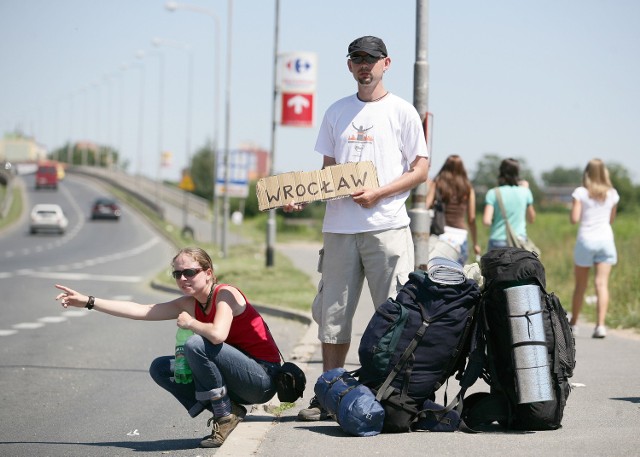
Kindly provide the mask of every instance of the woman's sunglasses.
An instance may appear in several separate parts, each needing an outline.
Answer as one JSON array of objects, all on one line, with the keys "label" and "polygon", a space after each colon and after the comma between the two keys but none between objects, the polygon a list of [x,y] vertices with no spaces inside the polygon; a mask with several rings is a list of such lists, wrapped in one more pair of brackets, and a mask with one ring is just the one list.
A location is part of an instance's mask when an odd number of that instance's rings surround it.
[{"label": "woman's sunglasses", "polygon": [[349,57],[352,62],[356,64],[360,64],[364,62],[368,64],[373,64],[383,58],[384,57],[377,57],[367,54],[363,55],[354,55]]},{"label": "woman's sunglasses", "polygon": [[204,269],[200,268],[190,268],[188,269],[180,270],[176,270],[172,271],[172,276],[174,279],[178,279],[182,277],[184,275],[185,278],[192,278]]}]

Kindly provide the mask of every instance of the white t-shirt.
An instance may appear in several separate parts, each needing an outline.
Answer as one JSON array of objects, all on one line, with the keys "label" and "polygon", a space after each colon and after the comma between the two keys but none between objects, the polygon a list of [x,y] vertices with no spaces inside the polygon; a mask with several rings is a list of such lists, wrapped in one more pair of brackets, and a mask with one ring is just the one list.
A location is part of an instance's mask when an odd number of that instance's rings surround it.
[{"label": "white t-shirt", "polygon": [[[355,94],[339,100],[329,107],[323,119],[315,147],[316,152],[334,158],[337,164],[362,161],[372,161],[375,165],[380,186],[390,183],[407,171],[418,156],[429,157],[421,120],[415,108],[403,99],[390,93],[379,101],[366,103],[359,100]],[[353,202],[351,197],[328,201],[323,226],[323,232],[351,234],[369,231],[406,227],[410,222],[404,203],[411,192],[407,192],[381,200],[374,208],[363,208]]]},{"label": "white t-shirt", "polygon": [[619,202],[619,196],[617,192],[614,188],[609,189],[605,200],[601,201],[590,198],[587,188],[580,186],[573,191],[572,197],[581,203],[581,215],[577,238],[583,240],[612,240],[614,237],[610,222],[612,208]]}]

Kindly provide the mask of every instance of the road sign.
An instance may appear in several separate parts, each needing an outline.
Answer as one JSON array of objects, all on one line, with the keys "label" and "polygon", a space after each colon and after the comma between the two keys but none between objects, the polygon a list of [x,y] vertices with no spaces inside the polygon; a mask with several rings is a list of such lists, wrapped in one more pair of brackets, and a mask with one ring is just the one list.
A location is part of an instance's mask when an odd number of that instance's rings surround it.
[{"label": "road sign", "polygon": [[226,192],[229,197],[246,198],[249,193],[248,179],[251,154],[243,150],[232,150],[229,154],[229,181],[228,189],[225,189],[225,173],[224,154],[217,154],[216,195],[224,195]]},{"label": "road sign", "polygon": [[168,167],[171,165],[172,159],[173,154],[169,151],[163,151],[161,154],[161,166],[164,167]]},{"label": "road sign", "polygon": [[313,124],[313,102],[314,94],[310,93],[282,93],[282,110],[281,124],[285,126],[311,127]]},{"label": "road sign", "polygon": [[315,91],[316,87],[317,61],[317,57],[315,53],[307,52],[292,52],[288,53],[280,54],[280,63],[279,67],[280,72],[278,80],[280,85],[280,89],[284,92],[302,92],[306,93]]},{"label": "road sign", "polygon": [[183,190],[191,192],[195,190],[195,188],[194,183],[190,174],[187,170],[183,174],[181,182],[179,184],[179,188]]}]

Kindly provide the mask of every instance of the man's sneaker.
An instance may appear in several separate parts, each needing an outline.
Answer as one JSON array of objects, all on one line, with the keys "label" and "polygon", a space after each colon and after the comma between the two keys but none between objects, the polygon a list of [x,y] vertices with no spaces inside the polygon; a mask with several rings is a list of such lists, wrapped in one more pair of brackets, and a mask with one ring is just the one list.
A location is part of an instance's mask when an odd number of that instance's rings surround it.
[{"label": "man's sneaker", "polygon": [[298,414],[298,420],[303,421],[320,421],[324,420],[331,419],[331,415],[323,408],[321,406],[316,396],[314,396],[311,400],[308,408],[300,410]]},{"label": "man's sneaker", "polygon": [[599,325],[598,327],[597,325],[592,336],[594,338],[605,338],[606,336],[606,327],[602,325]]},{"label": "man's sneaker", "polygon": [[210,418],[207,423],[207,427],[211,426],[212,421],[213,423],[212,434],[201,441],[200,446],[206,448],[216,448],[221,446],[229,435],[244,418],[247,411],[243,406],[232,402],[232,411],[230,415],[215,419],[215,417]]}]

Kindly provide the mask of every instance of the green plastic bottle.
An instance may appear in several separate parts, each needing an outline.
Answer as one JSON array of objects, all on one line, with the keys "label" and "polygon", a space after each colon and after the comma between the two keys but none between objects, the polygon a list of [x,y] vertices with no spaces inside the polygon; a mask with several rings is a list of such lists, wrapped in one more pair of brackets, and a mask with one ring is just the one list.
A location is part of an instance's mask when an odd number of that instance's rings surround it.
[{"label": "green plastic bottle", "polygon": [[188,384],[192,382],[192,372],[184,355],[184,345],[189,338],[194,334],[193,331],[187,329],[179,328],[176,334],[175,359],[175,369],[174,374],[175,382],[181,384]]}]

